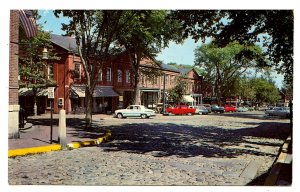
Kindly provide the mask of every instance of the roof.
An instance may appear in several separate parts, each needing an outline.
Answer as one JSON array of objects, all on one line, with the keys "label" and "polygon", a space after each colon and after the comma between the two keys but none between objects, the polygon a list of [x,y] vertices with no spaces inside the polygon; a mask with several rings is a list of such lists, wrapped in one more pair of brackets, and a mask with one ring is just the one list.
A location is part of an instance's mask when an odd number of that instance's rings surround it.
[{"label": "roof", "polygon": [[51,34],[51,42],[69,51],[73,52],[77,52],[77,46],[75,38],[67,36],[58,35],[54,34]]},{"label": "roof", "polygon": [[178,69],[181,75],[184,76],[189,73],[189,72],[193,70],[193,68],[182,68]]},{"label": "roof", "polygon": [[163,70],[166,70],[176,72],[180,72],[176,67],[169,65],[161,63],[160,66]]},{"label": "roof", "polygon": [[[116,93],[111,86],[96,86],[93,93],[93,97],[115,97],[120,95]],[[85,85],[73,85],[71,88],[71,94],[73,98],[81,97],[85,97]]]}]

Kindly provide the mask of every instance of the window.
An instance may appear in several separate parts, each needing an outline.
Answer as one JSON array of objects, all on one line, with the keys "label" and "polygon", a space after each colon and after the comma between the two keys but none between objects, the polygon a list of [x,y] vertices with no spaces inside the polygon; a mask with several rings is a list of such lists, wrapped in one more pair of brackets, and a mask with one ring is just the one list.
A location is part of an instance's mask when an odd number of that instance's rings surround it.
[{"label": "window", "polygon": [[122,70],[118,69],[117,72],[117,82],[122,82]]},{"label": "window", "polygon": [[170,84],[170,75],[166,75],[166,84]]},{"label": "window", "polygon": [[98,81],[102,81],[103,79],[103,74],[102,69],[99,71],[98,78],[97,77]]},{"label": "window", "polygon": [[107,75],[106,79],[107,81],[111,81],[111,68],[109,66],[107,69]]},{"label": "window", "polygon": [[130,71],[128,70],[126,70],[126,83],[130,83],[131,79],[130,75]]},{"label": "window", "polygon": [[75,63],[74,72],[74,79],[81,79],[81,64],[79,63]]},{"label": "window", "polygon": [[53,70],[53,63],[49,64],[48,65],[47,74],[47,78],[48,80],[53,79],[54,75]]}]

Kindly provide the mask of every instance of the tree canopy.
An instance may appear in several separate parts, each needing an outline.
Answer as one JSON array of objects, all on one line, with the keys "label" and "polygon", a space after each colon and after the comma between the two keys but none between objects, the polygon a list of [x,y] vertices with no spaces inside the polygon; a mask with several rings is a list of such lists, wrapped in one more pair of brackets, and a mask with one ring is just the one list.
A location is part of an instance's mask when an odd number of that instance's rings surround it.
[{"label": "tree canopy", "polygon": [[[252,68],[256,65],[256,61],[262,60],[261,55],[261,49],[257,46],[248,46],[242,45],[237,42],[231,42],[226,47],[220,48],[212,43],[208,44],[204,44],[195,50],[195,65],[196,65],[204,69],[204,76],[205,82],[215,90],[219,105],[221,97],[229,97],[236,94],[234,89],[236,82],[237,78],[243,75],[248,69]],[[243,56],[242,52],[248,52],[248,54],[253,56],[251,58]]]},{"label": "tree canopy", "polygon": [[293,80],[293,56],[294,14],[293,10],[204,10],[177,10],[172,12],[172,16],[181,21],[184,37],[192,36],[196,41],[200,39],[204,41],[205,39],[210,38],[219,46],[223,47],[232,42],[237,40],[240,44],[251,45],[258,43],[263,47],[264,52],[269,60],[271,65],[276,67],[277,70],[284,75],[286,82],[291,85]]},{"label": "tree canopy", "polygon": [[[168,12],[164,10],[129,10],[125,12],[125,18],[130,20],[127,25],[123,27],[117,37],[118,44],[124,47],[129,53],[131,64],[134,74],[134,78],[135,96],[134,101],[137,105],[139,102],[139,93],[137,86],[139,82],[140,66],[140,62],[143,58],[147,57],[151,59],[155,57],[157,53],[161,52],[161,49],[167,46],[170,40],[180,40],[181,38],[179,28],[179,23],[175,20],[171,20],[168,16]],[[155,74],[153,71],[149,74]],[[147,72],[143,74],[147,76]],[[149,78],[154,78],[150,76]]]}]

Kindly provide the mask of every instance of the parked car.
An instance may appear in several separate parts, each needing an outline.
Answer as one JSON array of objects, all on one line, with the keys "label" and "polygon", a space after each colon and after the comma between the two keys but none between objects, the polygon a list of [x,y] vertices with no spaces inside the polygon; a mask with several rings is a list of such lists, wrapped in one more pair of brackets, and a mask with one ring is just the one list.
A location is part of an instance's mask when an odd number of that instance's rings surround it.
[{"label": "parked car", "polygon": [[265,111],[265,115],[266,114],[270,116],[277,116],[286,117],[290,117],[290,108],[288,107],[275,107],[273,108],[268,109]]},{"label": "parked car", "polygon": [[142,105],[130,105],[125,109],[120,109],[115,111],[114,116],[118,118],[134,117],[149,118],[152,116],[155,116],[155,112],[153,110],[149,109]]},{"label": "parked car", "polygon": [[208,111],[204,106],[200,105],[198,106],[190,106],[190,108],[195,108],[196,109],[195,114],[203,115],[201,114],[206,115],[208,114]]},{"label": "parked car", "polygon": [[247,111],[254,111],[254,107],[253,107],[246,105],[247,106],[243,106],[249,110]]},{"label": "parked car", "polygon": [[238,107],[237,110],[239,112],[247,112],[249,109],[246,107]]},{"label": "parked car", "polygon": [[166,112],[169,113],[176,115],[187,115],[185,114],[190,115],[195,114],[196,109],[194,108],[190,108],[186,105],[177,105],[174,107],[170,107],[166,108]]},{"label": "parked car", "polygon": [[222,113],[224,113],[224,107],[223,107],[216,105],[212,105],[211,107],[211,111],[217,113],[217,112]]},{"label": "parked car", "polygon": [[230,105],[225,105],[224,108],[225,112],[236,112],[236,108],[234,106]]},{"label": "parked car", "polygon": [[211,105],[209,104],[202,104],[208,111],[208,113],[211,113],[212,112],[211,107]]}]

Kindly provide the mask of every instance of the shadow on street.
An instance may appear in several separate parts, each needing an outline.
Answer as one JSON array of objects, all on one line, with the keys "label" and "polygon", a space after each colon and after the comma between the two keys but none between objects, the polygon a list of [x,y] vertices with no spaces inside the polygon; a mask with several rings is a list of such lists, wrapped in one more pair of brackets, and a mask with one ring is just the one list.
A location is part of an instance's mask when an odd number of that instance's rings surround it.
[{"label": "shadow on street", "polygon": [[[195,127],[186,125],[166,124],[127,124],[120,126],[115,126],[110,128],[114,137],[114,141],[100,145],[106,151],[125,151],[129,153],[137,153],[142,154],[151,152],[153,156],[168,156],[175,155],[184,158],[196,156],[213,157],[220,157],[233,158],[242,154],[253,154],[259,156],[263,155],[275,156],[273,155],[258,151],[257,149],[250,144],[272,146],[282,145],[268,142],[263,139],[256,142],[250,142],[244,139],[247,137],[251,137],[271,139],[279,139],[284,140],[289,135],[290,131],[289,123],[275,123],[269,122],[259,124],[254,128],[247,128],[235,130],[224,129],[211,126],[209,127],[205,126]],[[241,148],[236,148],[241,144],[245,145]]]}]

